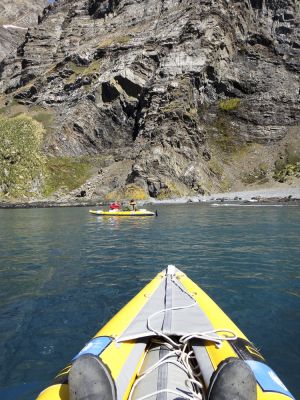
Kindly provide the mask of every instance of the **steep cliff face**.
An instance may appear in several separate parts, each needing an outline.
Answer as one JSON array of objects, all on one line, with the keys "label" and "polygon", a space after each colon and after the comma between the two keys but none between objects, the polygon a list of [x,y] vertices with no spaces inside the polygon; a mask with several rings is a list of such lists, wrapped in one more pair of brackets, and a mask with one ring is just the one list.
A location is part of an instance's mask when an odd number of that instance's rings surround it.
[{"label": "steep cliff face", "polygon": [[18,47],[24,40],[27,28],[37,24],[38,20],[38,16],[48,4],[47,0],[1,0],[0,7],[0,61],[9,54],[14,54]]},{"label": "steep cliff face", "polygon": [[[93,179],[99,194],[134,183],[153,196],[167,196],[176,194],[199,193],[232,188],[238,182],[245,185],[272,179],[274,164],[280,157],[288,162],[287,146],[290,142],[299,143],[299,104],[300,38],[297,29],[299,22],[299,5],[296,0],[104,0],[62,0],[45,10],[38,26],[29,30],[17,56],[6,58],[0,67],[0,89],[7,104],[20,103],[28,111],[38,108],[46,108],[53,118],[51,127],[44,139],[44,152],[53,156],[104,156],[103,167]],[[300,151],[295,144],[293,154],[295,163],[300,160]]]}]

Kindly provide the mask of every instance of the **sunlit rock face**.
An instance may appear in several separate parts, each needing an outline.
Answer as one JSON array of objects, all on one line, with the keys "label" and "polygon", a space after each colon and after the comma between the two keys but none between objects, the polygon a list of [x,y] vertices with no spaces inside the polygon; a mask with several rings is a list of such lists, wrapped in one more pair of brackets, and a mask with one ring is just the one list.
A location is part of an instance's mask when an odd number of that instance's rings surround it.
[{"label": "sunlit rock face", "polygon": [[38,23],[38,16],[48,4],[47,0],[1,0],[0,7],[0,61],[7,55],[14,54],[17,48],[22,42],[24,40],[27,29]]},{"label": "sunlit rock face", "polygon": [[[224,177],[223,165],[227,168],[233,155],[253,143],[270,148],[271,154],[291,130],[299,125],[299,95],[298,86],[300,38],[296,28],[299,21],[299,10],[296,0],[105,0],[61,0],[45,10],[39,20],[39,24],[29,30],[15,57],[7,58],[0,67],[1,82],[0,89],[7,97],[29,107],[38,106],[50,108],[55,115],[55,125],[51,135],[45,138],[44,149],[46,153],[56,155],[112,154],[119,161],[125,159],[132,161],[132,167],[124,183],[135,183],[146,189],[153,197],[172,189],[174,183],[180,194],[192,190],[197,193],[221,187]],[[232,171],[231,180],[238,179],[238,171]]]}]

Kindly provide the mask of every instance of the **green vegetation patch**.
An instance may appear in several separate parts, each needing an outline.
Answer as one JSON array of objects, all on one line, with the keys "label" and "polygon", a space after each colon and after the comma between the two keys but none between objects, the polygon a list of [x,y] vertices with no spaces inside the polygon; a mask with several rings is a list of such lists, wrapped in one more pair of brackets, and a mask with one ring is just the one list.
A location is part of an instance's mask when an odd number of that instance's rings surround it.
[{"label": "green vegetation patch", "polygon": [[180,197],[181,197],[187,194],[177,186],[174,182],[168,181],[169,182],[165,182],[165,187],[160,190],[157,196],[157,199],[161,199],[159,200],[166,199]]},{"label": "green vegetation patch", "polygon": [[32,197],[36,197],[40,195],[48,196],[60,189],[67,191],[72,190],[82,185],[91,176],[93,167],[96,162],[97,166],[100,161],[87,157],[46,157],[42,151],[42,144],[46,132],[44,128],[50,127],[52,122],[53,116],[51,113],[35,110],[33,116],[23,114],[11,117],[0,115],[0,198],[19,199]]},{"label": "green vegetation patch", "polygon": [[254,170],[241,176],[241,179],[243,183],[247,184],[260,183],[260,184],[265,183],[269,180],[267,176],[268,171],[268,167],[266,163],[260,163],[257,168],[254,168]]},{"label": "green vegetation patch", "polygon": [[245,141],[242,137],[238,135],[235,129],[228,118],[225,116],[218,116],[215,121],[211,124],[210,128],[214,128],[212,129],[216,132],[211,132],[209,140],[215,144],[222,152],[226,154],[230,154],[240,150],[245,146]]},{"label": "green vegetation patch", "polygon": [[46,159],[45,170],[45,182],[43,192],[44,196],[48,196],[60,189],[64,189],[67,191],[73,190],[82,185],[91,175],[92,164],[90,159],[86,157],[49,157]]},{"label": "green vegetation patch", "polygon": [[15,117],[0,116],[0,197],[4,195],[10,198],[19,198],[29,196],[38,191],[42,183],[44,168],[44,156],[41,151],[41,146],[44,133],[43,125],[29,116],[22,114]]},{"label": "green vegetation patch", "polygon": [[233,98],[229,99],[221,100],[219,103],[219,108],[223,111],[231,111],[235,110],[239,108],[240,102],[241,100],[238,98]]},{"label": "green vegetation patch", "polygon": [[99,72],[101,64],[100,60],[95,60],[92,62],[87,66],[79,66],[77,65],[73,62],[68,63],[65,67],[73,71],[73,74],[69,76],[70,77],[66,79],[66,83],[70,83],[68,84],[74,83],[79,76],[85,76],[92,75]]},{"label": "green vegetation patch", "polygon": [[51,111],[41,110],[41,111],[34,113],[32,116],[34,119],[42,124],[45,130],[48,134],[52,132],[53,128],[54,116],[52,112]]},{"label": "green vegetation patch", "polygon": [[233,182],[227,177],[222,177],[219,183],[220,187],[220,191],[223,192],[225,192],[231,190],[231,189]]},{"label": "green vegetation patch", "polygon": [[287,181],[288,177],[295,177],[300,178],[300,162],[296,162],[295,164],[286,164],[281,167],[277,169],[275,169],[274,176],[273,174],[274,179],[282,183],[283,182]]},{"label": "green vegetation patch", "polygon": [[[297,163],[300,162],[300,145],[299,136],[295,136],[293,142],[287,144],[286,147],[286,160],[287,164],[292,164],[292,165]],[[299,131],[298,134],[296,135],[299,135]]]},{"label": "green vegetation patch", "polygon": [[79,65],[79,66],[73,62],[70,62],[65,66],[69,69],[73,71],[73,73],[77,74],[78,75],[82,73],[84,71],[85,67],[86,66],[83,66]]},{"label": "green vegetation patch", "polygon": [[216,177],[220,179],[223,176],[224,170],[223,166],[215,159],[211,159],[208,163],[209,168],[213,173]]},{"label": "green vegetation patch", "polygon": [[101,48],[106,48],[111,46],[112,45],[118,44],[121,45],[126,44],[131,40],[130,36],[126,35],[117,35],[119,36],[108,37],[104,39],[100,42],[98,47]]},{"label": "green vegetation patch", "polygon": [[127,200],[131,199],[140,200],[145,200],[149,198],[149,194],[145,192],[146,191],[139,186],[134,184],[129,184],[124,187],[113,191],[109,193],[105,196],[105,200],[109,201],[116,200],[123,200],[127,199]]},{"label": "green vegetation patch", "polygon": [[101,64],[100,60],[94,60],[90,65],[85,68],[84,73],[86,75],[94,74],[95,73],[99,72],[99,71]]},{"label": "green vegetation patch", "polygon": [[9,104],[2,108],[0,108],[0,114],[4,115],[7,117],[15,117],[24,114],[29,116],[43,125],[47,133],[52,132],[53,126],[54,117],[54,113],[51,109],[47,109],[40,106],[34,106],[30,107],[20,104],[14,99],[8,103]]},{"label": "green vegetation patch", "polygon": [[280,182],[285,182],[290,177],[295,177],[300,178],[300,142],[296,133],[292,141],[285,146],[285,154],[275,162],[274,176],[273,174],[274,179]]}]

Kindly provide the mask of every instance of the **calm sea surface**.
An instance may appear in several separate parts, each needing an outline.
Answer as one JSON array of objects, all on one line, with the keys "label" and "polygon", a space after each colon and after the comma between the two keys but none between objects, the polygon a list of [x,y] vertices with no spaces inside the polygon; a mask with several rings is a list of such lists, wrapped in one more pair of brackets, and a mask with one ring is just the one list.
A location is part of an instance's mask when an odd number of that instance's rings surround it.
[{"label": "calm sea surface", "polygon": [[174,264],[185,272],[211,296],[257,346],[296,398],[300,395],[299,373],[300,347],[300,207],[276,207],[250,206],[232,207],[191,204],[193,205],[158,206],[159,218],[121,219],[94,217],[84,208],[17,210],[0,210],[0,400],[32,400],[51,380],[55,373],[65,365],[101,327],[111,317],[155,275],[169,264]]}]

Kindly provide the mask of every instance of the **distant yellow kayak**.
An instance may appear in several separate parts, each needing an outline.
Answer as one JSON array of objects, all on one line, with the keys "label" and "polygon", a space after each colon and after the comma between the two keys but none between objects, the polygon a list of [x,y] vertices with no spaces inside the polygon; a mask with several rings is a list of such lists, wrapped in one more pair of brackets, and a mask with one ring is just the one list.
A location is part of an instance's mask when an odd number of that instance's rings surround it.
[{"label": "distant yellow kayak", "polygon": [[[39,395],[38,400],[290,400],[294,398],[257,349],[209,296],[182,272],[173,265],[170,265],[151,281],[99,331],[56,377],[52,383]],[[261,326],[269,335],[268,326]],[[112,296],[111,303],[116,300]]]},{"label": "distant yellow kayak", "polygon": [[140,210],[132,211],[128,211],[112,210],[108,211],[98,210],[89,210],[90,213],[94,215],[101,216],[110,216],[108,217],[117,216],[128,216],[132,217],[145,216],[153,216],[157,215],[155,212],[149,211],[145,209],[138,209]]}]

